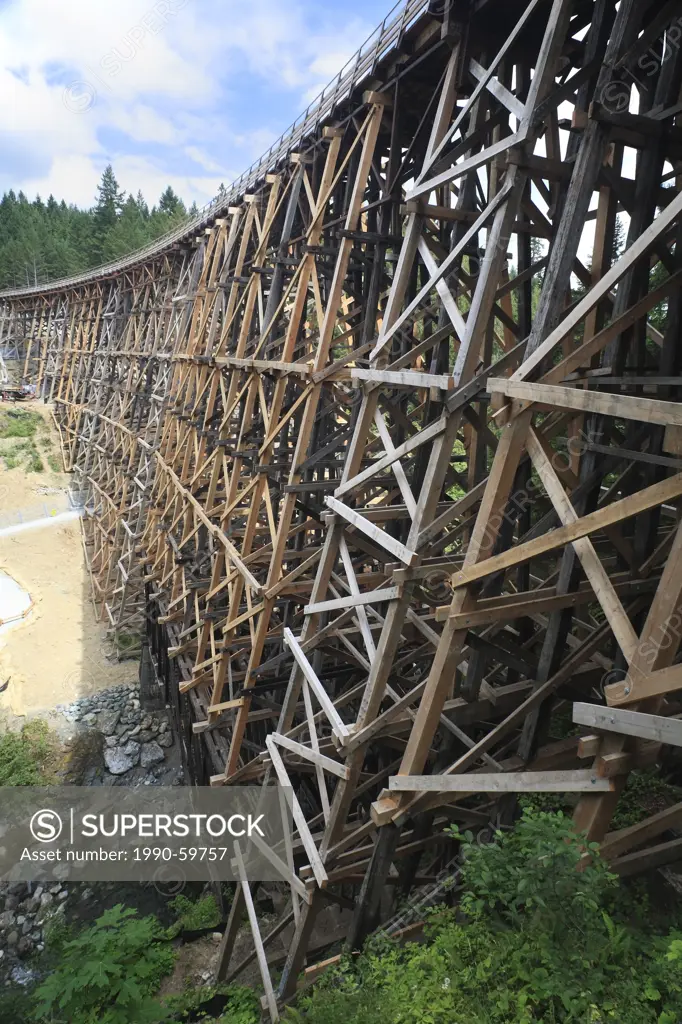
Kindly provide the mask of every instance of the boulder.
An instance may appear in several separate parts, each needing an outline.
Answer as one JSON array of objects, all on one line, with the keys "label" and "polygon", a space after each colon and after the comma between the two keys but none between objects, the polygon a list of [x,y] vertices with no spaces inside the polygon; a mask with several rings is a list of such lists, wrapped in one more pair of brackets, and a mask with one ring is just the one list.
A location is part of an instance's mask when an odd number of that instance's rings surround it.
[{"label": "boulder", "polygon": [[10,928],[15,922],[15,916],[11,910],[9,910],[0,914],[0,930],[4,930]]},{"label": "boulder", "polygon": [[166,732],[159,735],[157,739],[158,744],[162,747],[167,748],[173,745],[173,737],[170,732]]},{"label": "boulder", "polygon": [[99,714],[98,729],[106,736],[110,736],[114,733],[119,722],[121,714],[119,710],[106,709]]},{"label": "boulder", "polygon": [[154,741],[143,744],[141,748],[140,763],[143,768],[148,768],[164,760],[165,754],[157,742]]},{"label": "boulder", "polygon": [[124,749],[120,747],[107,748],[104,752],[104,758],[106,766],[109,772],[114,775],[123,775],[135,766],[136,760],[126,754]]},{"label": "boulder", "polygon": [[132,758],[135,764],[139,763],[140,749],[140,744],[137,742],[129,739],[121,748],[128,757]]}]

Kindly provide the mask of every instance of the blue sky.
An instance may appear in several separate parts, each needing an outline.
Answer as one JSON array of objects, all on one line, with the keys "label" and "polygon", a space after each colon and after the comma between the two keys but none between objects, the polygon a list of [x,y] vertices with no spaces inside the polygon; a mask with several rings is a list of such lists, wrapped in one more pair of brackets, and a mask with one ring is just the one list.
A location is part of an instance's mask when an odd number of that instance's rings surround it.
[{"label": "blue sky", "polygon": [[32,199],[36,192],[90,207],[103,168],[110,162],[125,191],[142,191],[151,206],[168,182],[187,200],[203,205],[214,195],[221,181],[228,184],[269,146],[333,76],[390,10],[390,0],[81,0],[0,0],[0,191],[23,189]]}]

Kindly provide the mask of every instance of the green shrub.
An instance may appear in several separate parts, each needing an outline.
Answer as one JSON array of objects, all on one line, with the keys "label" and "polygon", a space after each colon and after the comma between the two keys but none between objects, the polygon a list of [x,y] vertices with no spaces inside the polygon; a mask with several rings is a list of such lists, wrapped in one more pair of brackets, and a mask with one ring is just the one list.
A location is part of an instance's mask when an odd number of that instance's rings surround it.
[{"label": "green shrub", "polygon": [[164,976],[172,971],[176,955],[165,938],[162,928],[153,916],[138,918],[135,909],[123,908],[120,904],[107,911],[92,925],[75,938],[64,943],[60,960],[57,966],[36,991],[36,1020],[59,1024],[150,1024],[163,1018],[163,1009],[154,996]]},{"label": "green shrub", "polygon": [[22,990],[13,989],[15,990],[4,991],[0,990],[0,1021],[4,1024],[27,1024],[32,1021],[31,1010],[31,1000],[29,994]]},{"label": "green shrub", "polygon": [[181,894],[168,903],[178,916],[177,920],[168,930],[169,937],[174,937],[183,931],[198,931],[203,929],[214,928],[220,923],[221,917],[215,896],[209,894],[195,901]]},{"label": "green shrub", "polygon": [[462,879],[466,887],[461,906],[470,919],[480,915],[508,926],[522,927],[530,920],[531,927],[541,927],[549,933],[565,929],[565,917],[572,928],[584,928],[605,901],[608,892],[618,885],[618,877],[610,873],[598,854],[598,844],[588,844],[593,854],[592,862],[579,871],[578,866],[583,855],[583,848],[573,828],[572,821],[561,813],[534,812],[527,809],[513,831],[497,833],[495,843],[475,844],[471,833],[461,834],[455,825],[449,833],[462,842],[463,853]]},{"label": "green shrub", "polygon": [[7,732],[0,736],[0,786],[19,786],[46,785],[53,781],[52,765],[56,755],[57,742],[45,722],[37,719],[26,724],[20,732]]},{"label": "green shrub", "polygon": [[512,832],[498,832],[491,843],[477,846],[471,834],[450,830],[462,845],[463,898],[459,910],[443,909],[430,915],[424,944],[409,944],[401,948],[388,940],[370,942],[361,957],[345,959],[337,970],[330,972],[286,1014],[289,1020],[317,1024],[677,1024],[682,1018],[682,935],[674,932],[665,938],[633,927],[628,919],[615,915],[623,892],[592,846],[592,863],[577,870],[585,847],[564,815],[527,811]]}]

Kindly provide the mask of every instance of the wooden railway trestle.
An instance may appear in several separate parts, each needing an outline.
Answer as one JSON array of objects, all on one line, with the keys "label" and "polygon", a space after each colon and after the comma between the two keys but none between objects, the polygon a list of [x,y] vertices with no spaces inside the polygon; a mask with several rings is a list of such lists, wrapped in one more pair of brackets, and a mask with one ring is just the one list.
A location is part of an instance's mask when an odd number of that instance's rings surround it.
[{"label": "wooden railway trestle", "polygon": [[[185,752],[197,779],[215,785],[290,780],[301,799],[285,923],[295,927],[277,994],[262,954],[261,967],[270,1014],[295,991],[319,908],[353,884],[357,896],[347,944],[357,946],[379,920],[386,889],[407,889],[439,863],[442,825],[450,820],[479,823],[500,812],[511,817],[519,792],[576,792],[575,819],[623,872],[677,855],[659,837],[682,818],[678,805],[624,832],[608,832],[612,814],[630,770],[655,763],[678,740],[682,665],[677,662],[682,623],[682,248],[682,59],[673,28],[682,17],[682,3],[639,0],[407,0],[292,130],[197,220],[127,259],[70,280],[0,293],[0,348],[55,407],[66,465],[86,499],[85,537],[97,612],[114,633],[146,631],[158,674],[185,730]],[[222,945],[221,975],[229,975],[232,946],[251,894],[240,884]],[[575,700],[579,732],[553,740],[555,716]]]}]

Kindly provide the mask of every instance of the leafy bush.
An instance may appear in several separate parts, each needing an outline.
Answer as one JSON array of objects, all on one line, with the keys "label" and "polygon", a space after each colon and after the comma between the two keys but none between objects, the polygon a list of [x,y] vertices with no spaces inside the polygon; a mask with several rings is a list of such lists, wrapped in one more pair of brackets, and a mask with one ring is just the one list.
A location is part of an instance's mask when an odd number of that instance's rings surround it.
[{"label": "leafy bush", "polygon": [[14,732],[7,732],[0,736],[0,786],[25,786],[49,784],[52,780],[52,765],[56,752],[56,740],[45,722],[37,719],[26,724],[20,733]]},{"label": "leafy bush", "polygon": [[36,1020],[59,1024],[148,1024],[163,1019],[163,1008],[153,997],[163,977],[172,971],[176,955],[165,938],[162,928],[153,916],[138,919],[136,910],[119,905],[107,911],[91,926],[76,937],[64,943],[59,964],[36,991]]},{"label": "leafy bush", "polygon": [[216,928],[222,918],[215,898],[211,893],[195,901],[181,894],[170,901],[169,905],[178,916],[177,920],[168,930],[169,937],[174,937],[183,931],[199,931],[203,929]]},{"label": "leafy bush", "polygon": [[5,991],[0,991],[0,1019],[3,1024],[25,1024],[32,1020],[31,1015],[31,1000],[29,994],[23,990],[19,989]]},{"label": "leafy bush", "polygon": [[551,935],[566,928],[587,928],[612,889],[618,884],[617,876],[610,873],[598,854],[599,844],[587,844],[593,855],[591,863],[578,870],[584,849],[573,828],[572,821],[561,813],[535,812],[526,810],[516,827],[508,832],[498,831],[495,843],[475,844],[471,832],[461,834],[455,825],[447,831],[462,842],[463,861],[462,876],[466,888],[461,907],[472,920],[480,915],[506,926],[541,928]]},{"label": "leafy bush", "polygon": [[663,937],[633,927],[614,913],[623,892],[591,846],[592,863],[577,870],[585,847],[564,815],[526,811],[513,832],[498,832],[491,844],[477,846],[471,834],[450,830],[462,845],[464,895],[459,909],[433,912],[426,929],[427,942],[400,947],[386,939],[370,943],[361,957],[345,959],[337,971],[328,973],[287,1018],[312,1024],[677,1024],[682,1018],[682,932]]}]

